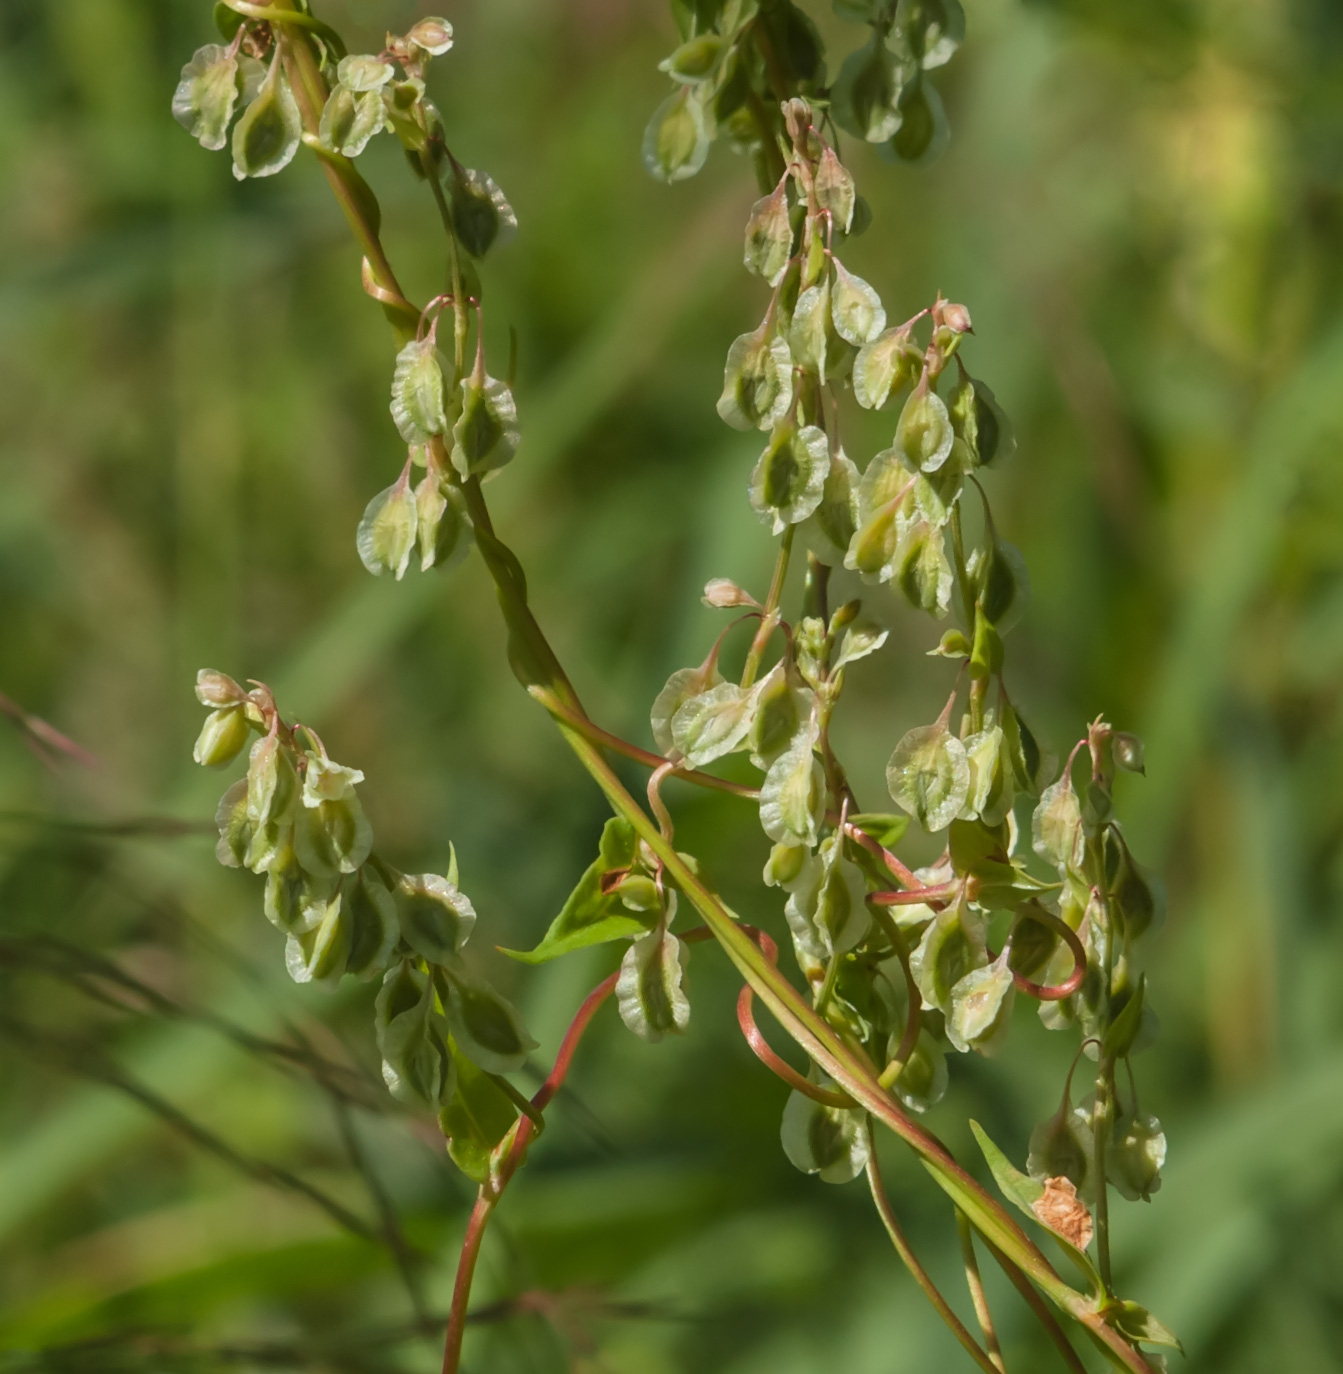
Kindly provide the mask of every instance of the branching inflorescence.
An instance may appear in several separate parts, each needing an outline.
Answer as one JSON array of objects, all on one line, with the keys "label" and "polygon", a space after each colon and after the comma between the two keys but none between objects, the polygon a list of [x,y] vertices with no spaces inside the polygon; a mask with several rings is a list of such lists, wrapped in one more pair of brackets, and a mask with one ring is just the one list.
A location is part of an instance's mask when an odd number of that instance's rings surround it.
[{"label": "branching inflorescence", "polygon": [[[283,721],[268,688],[202,671],[196,692],[212,711],[195,751],[199,763],[226,766],[249,745],[247,774],[221,800],[219,859],[265,876],[264,914],[285,933],[287,968],[299,983],[381,978],[375,1028],[389,1090],[409,1106],[437,1112],[452,1160],[481,1187],[459,1266],[443,1369],[457,1370],[473,1268],[489,1216],[525,1155],[593,1014],[613,994],[625,1025],[651,1043],[688,1027],[687,948],[715,938],[744,977],[738,1020],[751,1049],[792,1089],[783,1110],[782,1147],[796,1167],[838,1184],[864,1176],[899,1254],[978,1366],[1004,1368],[976,1263],[975,1235],[1025,1297],[1073,1370],[1083,1368],[1048,1304],[1081,1325],[1118,1368],[1150,1371],[1161,1362],[1140,1347],[1175,1340],[1145,1309],[1114,1294],[1109,1259],[1108,1190],[1143,1199],[1158,1187],[1166,1139],[1139,1106],[1129,1059],[1153,1034],[1137,946],[1161,915],[1157,886],[1131,857],[1109,799],[1116,768],[1142,772],[1142,744],[1098,718],[1057,777],[1004,685],[1004,639],[1028,598],[1023,559],[998,533],[980,477],[1016,448],[994,394],[963,365],[970,311],[942,298],[893,326],[875,289],[843,265],[842,250],[870,217],[838,152],[838,126],[913,162],[934,154],[946,127],[927,73],[952,57],[965,28],[957,0],[842,0],[835,8],[872,29],[829,88],[817,29],[790,0],[678,0],[684,41],[662,66],[676,85],[644,135],[645,162],[666,181],[694,174],[718,132],[752,154],[764,193],[746,224],[745,265],[772,288],[761,324],[730,345],[718,412],[729,425],[768,436],[748,481],[750,503],[779,543],[774,575],[762,599],[723,578],[709,582],[706,603],[739,613],[699,664],[675,672],[651,707],[652,751],[613,736],[591,721],[530,611],[522,565],[494,531],[481,483],[516,454],[520,429],[511,386],[487,372],[478,263],[517,223],[497,184],[456,160],[424,82],[427,64],[453,46],[446,20],[424,19],[377,54],[351,55],[302,0],[228,1],[215,10],[226,42],[201,48],[184,69],[173,113],[209,149],[230,145],[239,178],[274,174],[305,144],[319,157],[363,250],[363,287],[384,308],[398,338],[390,410],[408,450],[398,479],[372,499],[357,532],[358,555],[373,574],[448,566],[477,546],[499,593],[514,674],[549,713],[613,806],[595,857],[538,946],[513,957],[536,964],[595,943],[627,942],[620,966],[580,1007],[546,1084],[529,1099],[511,1082],[533,1045],[516,1012],[461,956],[477,915],[459,886],[455,852],[446,875],[405,876],[377,854],[355,790],[364,775],[334,763],[311,728]],[[1068,1285],[1016,1220],[916,1120],[946,1092],[948,1052],[991,1055],[1003,1044],[1017,993],[1037,1001],[1046,1026],[1077,1029],[1081,1043],[1058,1109],[1032,1135],[1023,1173],[972,1123],[998,1187],[1077,1267],[1084,1286]],[[938,719],[903,734],[886,771],[897,814],[862,810],[830,739],[849,667],[886,643],[855,599],[831,608],[830,570],[841,565],[935,617],[958,620],[931,652],[955,664],[955,683]],[[772,846],[762,880],[779,890],[804,993],[778,970],[775,940],[736,921],[690,856],[678,852],[662,786],[671,775],[752,801]],[[449,245],[444,291],[420,310],[405,298],[379,241],[380,209],[352,160],[383,131],[393,132],[434,199]],[[885,1124],[913,1148],[953,1202],[982,1340],[966,1330],[911,1251],[880,1181],[873,1123]],[[851,400],[870,410],[900,407],[891,445],[858,466],[840,444],[840,411]],[[774,1054],[754,1020],[758,997],[809,1058],[805,1077]],[[911,821],[946,840],[938,862],[913,872],[894,852]],[[612,752],[650,767],[646,809],[629,794],[607,760]],[[800,612],[784,619],[785,579],[800,536],[808,560]],[[761,773],[758,789],[712,776],[705,768],[739,752]],[[738,676],[721,671],[723,643],[739,624],[752,628]],[[1017,819],[1028,811],[1042,877],[1020,851]],[[1070,1087],[1084,1056],[1094,1062],[1094,1089],[1074,1104]],[[705,923],[675,932],[679,900]]]}]

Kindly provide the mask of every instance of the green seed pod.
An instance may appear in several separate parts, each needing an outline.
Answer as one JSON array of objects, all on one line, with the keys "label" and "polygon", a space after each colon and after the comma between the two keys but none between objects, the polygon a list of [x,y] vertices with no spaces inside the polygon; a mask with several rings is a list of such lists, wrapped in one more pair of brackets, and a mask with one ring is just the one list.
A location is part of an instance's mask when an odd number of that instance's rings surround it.
[{"label": "green seed pod", "polygon": [[951,990],[951,1006],[946,1018],[946,1032],[954,1047],[961,1052],[972,1050],[989,1057],[1000,1049],[1009,1028],[1014,994],[1013,977],[1005,956],[1000,956],[993,964],[973,970],[956,982]]},{"label": "green seed pod", "polygon": [[1012,931],[1009,966],[1024,977],[1038,981],[1038,976],[1059,949],[1060,937],[1050,925],[1042,920],[1032,918],[1032,912],[1045,910],[1035,898],[1017,906]]},{"label": "green seed pod", "polygon": [[917,382],[924,362],[923,352],[913,340],[908,328],[903,326],[886,330],[863,345],[854,361],[852,384],[855,397],[860,405],[867,409],[880,409],[892,395]]},{"label": "green seed pod", "polygon": [[500,188],[488,174],[475,170],[462,168],[452,164],[449,186],[449,205],[454,234],[469,254],[476,258],[483,258],[494,245],[507,243],[517,230],[517,217]]},{"label": "green seed pod", "polygon": [[622,959],[616,989],[619,1013],[626,1026],[637,1035],[651,1043],[657,1043],[667,1034],[683,1032],[688,1024],[690,1005],[683,989],[683,977],[687,950],[676,937],[664,929],[657,929],[635,941]]},{"label": "green seed pod", "polygon": [[429,472],[415,488],[417,535],[421,557],[421,571],[428,571],[433,568],[450,569],[464,559],[474,541],[474,528],[465,507],[465,500],[459,489],[445,482],[435,472]]},{"label": "green seed pod", "polygon": [[662,894],[655,880],[645,874],[632,872],[622,879],[611,891],[620,898],[621,902],[627,909],[644,913],[660,912],[662,904]]},{"label": "green seed pod", "polygon": [[299,811],[294,825],[294,848],[304,869],[320,877],[333,877],[339,873],[355,873],[369,857],[372,845],[372,832],[357,796],[353,794],[343,799],[322,801],[315,806],[306,803]]},{"label": "green seed pod", "polygon": [[930,389],[925,376],[904,405],[893,442],[895,449],[913,471],[934,472],[943,465],[951,452],[954,434],[946,406],[938,395]]},{"label": "green seed pod", "polygon": [[953,990],[969,973],[986,965],[987,959],[983,938],[976,924],[967,924],[971,915],[962,903],[958,904],[936,915],[926,928],[920,942],[911,955],[910,966],[925,1006],[935,1008],[947,1015],[951,1015]]},{"label": "green seed pod", "polygon": [[1112,737],[1112,749],[1115,763],[1124,770],[1145,775],[1144,746],[1143,741],[1133,733],[1115,731]]},{"label": "green seed pod", "polygon": [[981,606],[977,604],[974,611],[974,637],[969,668],[971,679],[986,680],[1001,673],[1004,660],[1004,650],[1000,633],[991,622]]},{"label": "green seed pod", "polygon": [[949,411],[957,437],[963,441],[970,456],[970,465],[975,468],[996,465],[1006,460],[1015,451],[1016,443],[1010,422],[986,384],[971,377],[962,370],[961,380],[952,396]]},{"label": "green seed pod", "polygon": [[827,348],[830,335],[830,283],[826,277],[802,290],[792,311],[788,333],[788,344],[791,356],[798,365],[809,369],[824,379],[826,371]]},{"label": "green seed pod", "polygon": [[357,158],[376,134],[390,128],[382,95],[378,89],[356,92],[339,83],[332,88],[324,107],[319,127],[319,136],[323,145],[348,158]]},{"label": "green seed pod", "polygon": [[926,166],[938,157],[949,139],[949,129],[939,93],[917,75],[902,87],[897,104],[900,123],[888,146],[900,160]]},{"label": "green seed pod", "polygon": [[771,839],[781,843],[815,846],[825,810],[825,773],[813,750],[815,742],[814,728],[808,721],[796,734],[791,745],[774,759],[761,786],[760,797],[760,820],[762,828]]},{"label": "green seed pod", "polygon": [[921,519],[913,522],[904,531],[897,550],[894,580],[911,605],[939,618],[945,616],[949,609],[954,580],[950,564],[946,555],[942,530]]},{"label": "green seed pod", "polygon": [[763,324],[760,329],[737,338],[729,349],[725,366],[723,391],[717,403],[718,414],[730,426],[743,430],[754,428],[769,429],[786,415],[793,402],[793,361],[787,343],[780,337],[768,338]]},{"label": "green seed pod", "polygon": [[845,566],[860,573],[865,581],[876,583],[888,581],[895,575],[897,554],[914,505],[912,474],[900,463],[896,450],[890,449],[877,454],[868,465],[858,486],[856,528],[845,557]]},{"label": "green seed pod", "polygon": [[775,843],[772,847],[763,872],[763,879],[767,886],[778,887],[790,893],[803,877],[806,864],[811,855],[810,849],[804,844]]},{"label": "green seed pod", "polygon": [[216,858],[223,866],[242,867],[252,839],[253,828],[247,805],[248,785],[245,777],[231,785],[222,796],[217,808],[215,818],[220,837],[216,847]]},{"label": "green seed pod", "polygon": [[213,711],[207,718],[193,750],[193,758],[198,764],[216,768],[226,766],[236,758],[246,744],[250,731],[244,708],[240,704]]},{"label": "green seed pod", "polygon": [[446,1008],[447,1021],[457,1048],[486,1073],[506,1074],[519,1071],[525,1063],[528,1053],[538,1045],[528,1033],[517,1010],[485,981],[460,975],[455,969],[449,974]]},{"label": "green seed pod", "polygon": [[310,927],[314,914],[320,915],[333,894],[333,884],[328,880],[318,879],[303,871],[291,846],[287,846],[284,856],[267,870],[263,906],[265,917],[286,934],[297,934]]},{"label": "green seed pod", "polygon": [[1017,788],[1033,795],[1039,795],[1041,782],[1052,767],[1026,723],[1010,704],[1004,704],[1001,723],[1004,731],[1005,743]]},{"label": "green seed pod", "polygon": [[823,1181],[836,1184],[849,1182],[861,1174],[867,1163],[869,1147],[864,1115],[861,1110],[831,1107],[795,1090],[790,1095],[784,1110],[781,1128],[781,1142],[787,1159],[801,1172],[819,1175]]},{"label": "green seed pod", "polygon": [[674,82],[689,84],[710,80],[715,74],[726,46],[722,38],[713,32],[705,32],[684,43],[658,65],[658,69],[669,75]]},{"label": "green seed pod", "polygon": [[442,965],[450,963],[464,946],[476,921],[474,906],[454,883],[433,873],[413,876],[402,875],[393,892],[401,936],[410,947],[429,962]]},{"label": "green seed pod", "polygon": [[442,1016],[434,1012],[432,980],[402,962],[387,972],[375,1002],[375,1033],[382,1056],[382,1075],[393,1097],[409,1105],[434,1108],[451,1094],[453,1083],[453,1065],[447,1049],[447,1026]]},{"label": "green seed pod", "polygon": [[824,431],[811,424],[800,429],[790,423],[777,426],[751,475],[749,493],[752,506],[777,536],[790,525],[799,523],[814,513],[821,503],[830,468],[829,445]]},{"label": "green seed pod", "polygon": [[230,677],[215,670],[202,669],[198,671],[195,690],[197,699],[201,704],[216,709],[242,705],[246,699],[246,691]]},{"label": "green seed pod", "polygon": [[990,623],[1005,634],[1019,619],[1029,599],[1030,586],[1024,558],[1014,545],[993,537],[981,554],[977,567],[978,601]]},{"label": "green seed pod", "polygon": [[722,684],[724,680],[716,665],[716,652],[705,663],[697,667],[679,669],[673,673],[653,703],[650,714],[651,731],[658,750],[665,755],[670,754],[676,746],[671,726],[672,721],[680,707],[712,688]]},{"label": "green seed pod", "polygon": [[821,932],[832,953],[842,954],[857,947],[871,930],[872,918],[866,904],[866,887],[860,871],[843,857],[843,849],[838,835],[831,835],[822,843],[819,853],[822,869],[814,897],[811,922]]},{"label": "green seed pod", "polygon": [[453,465],[463,478],[498,469],[510,461],[517,451],[520,437],[515,403],[511,390],[503,381],[490,377],[485,373],[482,354],[478,349],[476,365],[471,375],[462,382],[462,412],[452,430],[453,444],[451,456]]},{"label": "green seed pod", "polygon": [[300,113],[277,49],[260,90],[244,111],[233,130],[232,149],[235,178],[240,179],[269,176],[279,172],[293,159],[299,145],[302,128]]},{"label": "green seed pod", "polygon": [[409,566],[418,541],[418,508],[415,494],[409,482],[411,466],[408,462],[398,481],[375,496],[366,508],[356,533],[356,547],[362,564],[376,576],[390,570],[399,581]]},{"label": "green seed pod", "polygon": [[1106,1151],[1106,1178],[1129,1200],[1147,1200],[1161,1185],[1160,1171],[1166,1159],[1167,1143],[1159,1121],[1153,1116],[1129,1116],[1116,1123],[1114,1136]]},{"label": "green seed pod", "polygon": [[642,154],[645,167],[658,180],[671,183],[693,176],[701,169],[706,160],[711,140],[698,87],[684,86],[659,105],[647,127],[643,139]]},{"label": "green seed pod", "polygon": [[444,371],[435,339],[432,335],[423,339],[410,341],[398,352],[391,390],[391,414],[399,432],[408,444],[426,445],[431,436],[444,434],[448,427]]},{"label": "green seed pod", "polygon": [[814,193],[820,208],[829,214],[834,225],[840,232],[848,234],[852,226],[856,201],[856,190],[853,178],[840,161],[833,149],[828,144],[823,147],[813,178]]},{"label": "green seed pod", "polygon": [[945,723],[940,721],[932,725],[911,729],[900,740],[887,765],[887,783],[891,798],[932,834],[944,829],[960,814],[968,796],[971,778],[970,767],[964,744],[950,733]]},{"label": "green seed pod", "polygon": [[815,698],[813,692],[795,680],[781,660],[759,684],[756,690],[756,706],[747,737],[753,764],[765,771],[778,756],[790,747],[800,730],[810,719]]},{"label": "green seed pod", "polygon": [[877,292],[864,280],[848,272],[838,260],[834,258],[830,302],[831,316],[834,327],[842,339],[854,346],[867,345],[883,332],[886,322],[886,313]]},{"label": "green seed pod", "polygon": [[274,733],[254,743],[250,752],[247,779],[247,804],[248,816],[255,827],[287,821],[292,817],[298,802],[300,787],[292,751]]},{"label": "green seed pod", "polygon": [[[913,1050],[905,1064],[891,1086],[891,1090],[905,1106],[922,1114],[940,1101],[946,1093],[949,1081],[945,1051],[926,1028],[921,1028]],[[902,1028],[891,1032],[887,1053],[892,1059],[898,1051],[903,1032]]]},{"label": "green seed pod", "polygon": [[1112,887],[1112,909],[1130,940],[1140,939],[1151,930],[1160,928],[1165,916],[1165,898],[1164,889],[1159,879],[1141,867],[1133,858],[1127,847],[1112,828],[1106,836],[1115,835],[1122,853],[1117,878]]},{"label": "green seed pod", "polygon": [[673,715],[670,726],[674,746],[683,755],[689,767],[700,768],[718,758],[735,751],[744,744],[755,708],[756,698],[753,690],[744,690],[736,683],[723,682],[683,702]]},{"label": "green seed pod", "polygon": [[286,967],[292,979],[301,984],[310,982],[334,986],[344,972],[351,947],[352,926],[342,893],[338,892],[327,901],[314,904],[305,911],[304,925],[308,927],[288,936],[286,943]]},{"label": "green seed pod", "polygon": [[173,97],[172,110],[174,118],[208,150],[222,150],[237,101],[241,82],[238,58],[221,45],[211,44],[199,48],[181,71],[181,78]]},{"label": "green seed pod", "polygon": [[872,38],[848,57],[842,66],[832,93],[832,111],[840,126],[871,143],[885,143],[895,135],[900,126],[902,116],[897,107],[900,70],[899,63],[884,41],[880,32],[874,31]]},{"label": "green seed pod", "polygon": [[1080,806],[1069,771],[1065,769],[1061,777],[1044,791],[1033,815],[1032,832],[1035,852],[1062,869],[1079,870],[1083,862],[1086,839]]},{"label": "green seed pod", "polygon": [[990,725],[983,730],[967,736],[963,743],[970,770],[970,782],[965,803],[961,814],[966,819],[980,818],[988,827],[1001,824],[1010,808],[1014,793],[1009,780],[1010,768],[1005,767],[1002,729],[996,725]]},{"label": "green seed pod", "polygon": [[826,478],[821,501],[815,512],[816,524],[837,555],[842,558],[852,543],[857,527],[857,492],[860,480],[856,465],[840,450],[831,454],[829,472]]},{"label": "green seed pod", "polygon": [[1093,1156],[1093,1139],[1088,1117],[1075,1110],[1067,1099],[1053,1116],[1035,1127],[1030,1137],[1027,1170],[1031,1177],[1040,1181],[1060,1177],[1069,1178],[1080,1194],[1091,1195],[1090,1163]]},{"label": "green seed pod", "polygon": [[794,236],[789,213],[786,181],[782,181],[773,193],[755,203],[746,227],[744,261],[747,269],[761,276],[772,286],[777,286],[784,274],[791,256]]}]

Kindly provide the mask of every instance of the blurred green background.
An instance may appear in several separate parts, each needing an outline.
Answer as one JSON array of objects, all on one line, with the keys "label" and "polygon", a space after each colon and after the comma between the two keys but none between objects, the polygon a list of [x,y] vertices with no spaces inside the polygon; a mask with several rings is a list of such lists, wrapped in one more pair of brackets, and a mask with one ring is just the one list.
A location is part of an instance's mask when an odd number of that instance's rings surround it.
[{"label": "blurred green background", "polygon": [[[177,69],[213,32],[206,0],[4,0],[0,19],[0,691],[94,750],[99,766],[36,760],[17,729],[0,728],[0,1370],[432,1370],[438,1342],[413,1338],[414,1309],[444,1310],[468,1196],[428,1125],[396,1109],[378,1082],[368,985],[329,995],[289,983],[253,877],[219,868],[200,829],[227,780],[192,767],[197,666],[260,678],[369,780],[363,791],[382,852],[404,869],[443,868],[452,839],[482,920],[474,948],[524,1009],[547,1060],[574,1006],[617,957],[610,947],[530,971],[487,952],[535,942],[593,852],[604,810],[593,787],[507,673],[493,596],[476,559],[448,576],[373,582],[354,556],[354,524],[404,456],[385,410],[391,337],[358,285],[357,257],[310,157],[274,180],[241,186],[170,119]],[[1118,1204],[1120,1286],[1181,1332],[1191,1371],[1323,1371],[1343,1368],[1343,463],[1343,11],[1334,0],[968,0],[969,43],[941,77],[955,137],[938,165],[921,171],[852,155],[876,222],[848,256],[900,320],[943,290],[974,312],[969,357],[1015,418],[1021,451],[991,486],[1001,526],[1031,564],[1035,604],[1008,647],[1014,697],[1057,752],[1098,712],[1147,737],[1149,769],[1119,797],[1136,853],[1167,876],[1171,917],[1151,956],[1163,1036],[1137,1068],[1171,1143],[1165,1185],[1150,1205]],[[720,622],[697,598],[710,575],[763,587],[773,551],[743,492],[759,440],[727,431],[713,414],[726,344],[760,318],[763,288],[741,270],[738,233],[754,191],[748,166],[720,147],[699,179],[670,189],[646,178],[637,152],[674,30],[659,0],[444,0],[459,42],[432,77],[456,153],[500,180],[522,227],[484,272],[498,372],[517,328],[523,449],[490,491],[502,530],[528,563],[538,610],[596,719],[647,744],[647,707],[670,670],[701,659]],[[969,1367],[896,1261],[859,1187],[831,1188],[792,1172],[776,1142],[785,1089],[756,1066],[732,1023],[733,977],[709,947],[694,953],[690,1035],[648,1048],[604,1012],[485,1249],[465,1367],[474,1372],[896,1374]],[[946,666],[922,657],[939,632],[881,590],[866,598],[893,641],[855,673],[839,744],[871,806],[893,741],[939,708]],[[968,1113],[1020,1158],[1031,1126],[1055,1105],[1070,1048],[1020,1005],[1012,1041],[994,1063],[960,1061],[930,1124],[969,1160]],[[749,807],[677,788],[678,836],[742,913],[781,929],[775,896],[754,890],[766,847]],[[433,209],[386,138],[365,154],[404,285],[423,299],[443,270]],[[955,1236],[943,1198],[895,1147],[888,1181],[934,1273],[956,1283]],[[359,48],[425,11],[403,0],[326,0],[317,8]],[[1010,1369],[1051,1368],[1013,1298],[993,1285]],[[848,451],[862,460],[889,441],[886,415],[855,422]],[[833,66],[862,35],[826,8]]]}]

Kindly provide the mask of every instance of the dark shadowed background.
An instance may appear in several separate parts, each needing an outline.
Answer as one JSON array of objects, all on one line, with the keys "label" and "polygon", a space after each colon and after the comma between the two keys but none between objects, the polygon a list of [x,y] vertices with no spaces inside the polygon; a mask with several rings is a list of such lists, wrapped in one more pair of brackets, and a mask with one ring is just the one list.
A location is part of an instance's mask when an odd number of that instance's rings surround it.
[{"label": "dark shadowed background", "polygon": [[[593,852],[604,811],[596,791],[506,671],[494,597],[475,558],[448,576],[372,581],[353,551],[359,513],[404,461],[386,406],[391,337],[359,286],[357,256],[310,156],[274,180],[240,185],[169,116],[178,68],[213,32],[206,0],[6,0],[0,10],[0,691],[95,752],[98,766],[37,760],[18,729],[0,728],[0,1358],[3,1371],[431,1370],[437,1342],[404,1339],[413,1309],[378,1217],[395,1210],[435,1313],[444,1309],[468,1194],[429,1126],[398,1110],[378,1083],[367,984],[330,994],[290,984],[254,878],[216,865],[210,837],[161,823],[208,821],[225,780],[191,764],[198,666],[260,679],[356,767],[382,853],[407,870],[444,868],[451,839],[482,920],[474,949],[521,1006],[547,1057],[585,989],[615,966],[611,947],[528,971],[487,950],[535,943]],[[1171,1144],[1165,1185],[1150,1205],[1118,1204],[1120,1285],[1183,1335],[1191,1371],[1329,1371],[1343,1366],[1343,463],[1343,12],[1333,0],[967,0],[969,42],[941,78],[955,136],[933,169],[852,160],[876,219],[848,256],[901,320],[942,290],[974,312],[968,355],[1016,421],[1021,451],[991,483],[1001,528],[1028,556],[1035,603],[1011,642],[1015,698],[1057,752],[1098,712],[1147,738],[1148,778],[1127,780],[1119,802],[1137,855],[1166,875],[1171,911],[1151,971],[1164,1036],[1137,1066]],[[517,329],[522,450],[490,490],[503,533],[527,561],[539,614],[597,719],[646,745],[648,705],[671,670],[701,659],[719,624],[698,593],[710,575],[764,587],[773,547],[744,498],[758,439],[728,431],[713,413],[726,344],[760,318],[764,291],[739,265],[751,169],[720,147],[697,180],[669,189],[644,174],[638,148],[674,31],[660,0],[443,0],[459,41],[432,76],[454,151],[501,182],[522,228],[485,266],[492,343]],[[734,978],[706,946],[689,971],[695,1012],[687,1037],[648,1048],[604,1013],[485,1250],[466,1365],[473,1373],[886,1374],[958,1368],[962,1357],[897,1262],[859,1187],[831,1188],[793,1172],[777,1145],[784,1088],[755,1064],[733,1024]],[[878,589],[866,604],[895,631],[885,652],[855,670],[839,742],[872,806],[893,741],[940,706],[935,628]],[[1056,1100],[1068,1053],[1023,1004],[1006,1054],[992,1064],[956,1060],[951,1095],[929,1120],[969,1160],[968,1113],[1015,1153]],[[749,806],[675,788],[679,838],[746,917],[783,925],[754,889],[766,846]],[[433,208],[386,138],[365,154],[402,280],[417,299],[437,289],[442,262]],[[890,1185],[935,1273],[956,1277],[948,1210],[921,1170],[892,1147]],[[400,0],[324,0],[317,9],[361,48],[424,11]],[[1012,1299],[999,1298],[1009,1369],[1050,1368]],[[889,415],[845,435],[851,454],[885,446]],[[298,1184],[357,1217],[361,1238]]]}]

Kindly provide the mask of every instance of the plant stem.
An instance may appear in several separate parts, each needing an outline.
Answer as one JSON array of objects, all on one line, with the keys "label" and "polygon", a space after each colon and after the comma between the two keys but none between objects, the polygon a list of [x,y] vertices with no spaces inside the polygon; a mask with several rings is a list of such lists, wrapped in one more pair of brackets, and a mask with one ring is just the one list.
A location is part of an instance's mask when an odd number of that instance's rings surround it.
[{"label": "plant stem", "polygon": [[988,1374],[1002,1374],[1001,1363],[996,1363],[974,1339],[933,1282],[913,1252],[898,1222],[883,1185],[876,1153],[876,1142],[869,1122],[867,1127],[868,1137],[868,1156],[866,1172],[870,1190],[879,1215],[900,1258],[950,1330],[978,1366]]},{"label": "plant stem", "polygon": [[761,658],[769,639],[779,622],[779,609],[796,529],[796,525],[789,525],[782,536],[770,587],[759,626],[748,652],[741,681],[742,688],[749,688],[754,682],[759,669]]},{"label": "plant stem", "polygon": [[1006,1374],[1006,1370],[974,1251],[973,1234],[967,1218],[960,1208],[955,1208],[955,1218],[965,1266],[967,1284],[984,1339],[990,1361],[999,1374]]},{"label": "plant stem", "polygon": [[990,1241],[981,1237],[990,1253],[1028,1305],[1055,1345],[1072,1374],[1087,1374],[1085,1367],[1070,1343],[1066,1334],[1040,1295],[1020,1269]]},{"label": "plant stem", "polygon": [[[666,842],[585,733],[566,721],[556,720],[562,734],[617,813],[633,825],[701,915],[743,977],[797,1044],[856,1101],[912,1147],[934,1178],[986,1239],[1038,1284],[1056,1305],[1082,1323],[1117,1364],[1138,1374],[1153,1374],[1152,1367],[1138,1350],[1104,1320],[1091,1297],[1070,1288],[1003,1206],[953,1159],[942,1143],[906,1115],[880,1084],[872,1068],[819,1017],[787,979],[766,958],[718,898]],[[481,555],[495,585],[509,635],[509,663],[524,686],[546,688],[563,704],[586,719],[578,696],[527,605],[525,577],[515,555],[497,538],[477,479],[461,484]],[[370,209],[377,201],[356,196],[324,159],[327,176],[361,244],[376,286],[404,300],[382,250]],[[283,35],[301,79],[322,82],[311,40],[302,32]],[[794,528],[789,526],[780,549],[766,613],[777,616]],[[467,1236],[477,1249],[494,1200],[479,1200]],[[759,631],[747,661],[756,671],[765,644]],[[456,1327],[457,1359],[460,1355],[460,1319]],[[518,1127],[519,1138],[531,1125],[525,1119]],[[314,118],[310,99],[304,122]],[[456,1371],[445,1357],[444,1371]]]},{"label": "plant stem", "polygon": [[469,1299],[475,1270],[486,1228],[498,1200],[498,1192],[488,1192],[483,1186],[469,1217],[456,1275],[449,1317],[442,1370],[442,1374],[458,1374]]}]

